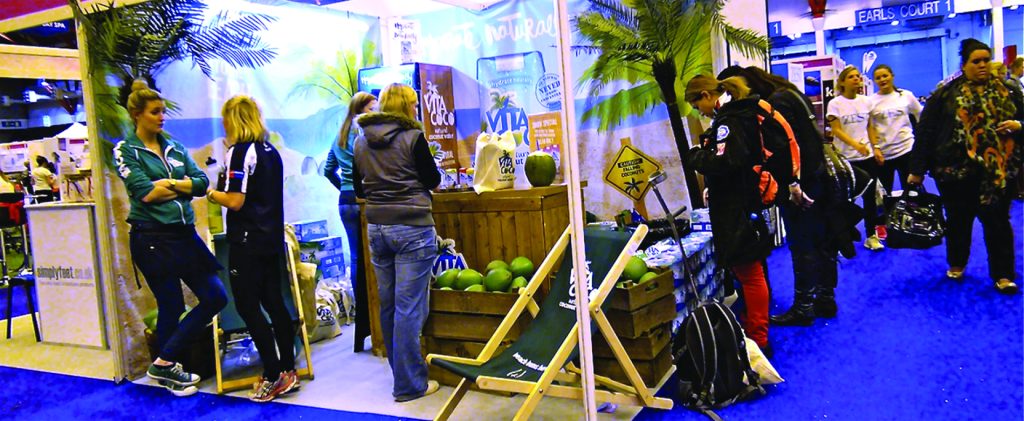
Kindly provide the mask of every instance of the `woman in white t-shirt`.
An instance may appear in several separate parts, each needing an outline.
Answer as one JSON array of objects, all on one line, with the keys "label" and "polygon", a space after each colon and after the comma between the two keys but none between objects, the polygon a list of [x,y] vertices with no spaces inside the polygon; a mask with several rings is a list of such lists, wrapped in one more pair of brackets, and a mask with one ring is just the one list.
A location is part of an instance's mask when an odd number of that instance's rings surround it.
[{"label": "woman in white t-shirt", "polygon": [[908,177],[907,166],[915,138],[912,121],[917,121],[920,117],[923,106],[911,91],[895,88],[892,69],[888,65],[880,64],[874,69],[873,78],[879,91],[871,97],[873,104],[870,122],[877,137],[872,143],[879,144],[883,158],[879,174],[879,179],[886,191],[891,191],[894,185],[894,176],[897,171],[902,181]]},{"label": "woman in white t-shirt", "polygon": [[[837,149],[855,166],[867,172],[871,178],[876,178],[879,166],[884,160],[881,152],[873,142],[875,138],[874,128],[869,122],[872,105],[870,98],[859,94],[863,81],[858,69],[853,66],[848,66],[841,71],[836,81],[836,90],[839,95],[828,103],[826,117],[830,125]],[[871,250],[880,250],[885,248],[877,234],[884,233],[884,226],[875,202],[875,188],[869,188],[863,195],[865,231],[867,238],[864,243],[865,247]]]},{"label": "woman in white t-shirt", "polygon": [[53,191],[56,184],[56,179],[53,173],[48,167],[48,161],[45,157],[36,155],[36,167],[31,171],[34,194],[36,197],[36,203],[42,203],[54,201],[54,196]]}]

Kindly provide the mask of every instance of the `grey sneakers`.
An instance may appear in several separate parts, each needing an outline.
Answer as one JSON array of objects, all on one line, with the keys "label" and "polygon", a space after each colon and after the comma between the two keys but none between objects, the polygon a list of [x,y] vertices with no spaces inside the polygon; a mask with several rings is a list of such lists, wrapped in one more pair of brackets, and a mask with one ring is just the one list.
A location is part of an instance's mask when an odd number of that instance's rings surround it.
[{"label": "grey sneakers", "polygon": [[194,385],[200,381],[200,376],[190,373],[184,371],[180,363],[176,363],[170,366],[159,366],[152,363],[147,371],[147,376],[160,382],[168,382],[182,387]]}]

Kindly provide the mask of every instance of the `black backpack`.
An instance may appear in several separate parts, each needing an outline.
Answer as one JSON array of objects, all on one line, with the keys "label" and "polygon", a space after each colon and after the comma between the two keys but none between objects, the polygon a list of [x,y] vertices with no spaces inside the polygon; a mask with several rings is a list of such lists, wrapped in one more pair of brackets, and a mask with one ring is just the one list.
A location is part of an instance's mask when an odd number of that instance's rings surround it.
[{"label": "black backpack", "polygon": [[700,305],[687,316],[674,338],[673,349],[678,381],[675,401],[685,407],[698,411],[715,420],[721,420],[712,410],[725,407],[735,402],[765,395],[760,383],[759,375],[751,368],[746,349],[744,332],[730,309],[721,303],[708,303]]}]

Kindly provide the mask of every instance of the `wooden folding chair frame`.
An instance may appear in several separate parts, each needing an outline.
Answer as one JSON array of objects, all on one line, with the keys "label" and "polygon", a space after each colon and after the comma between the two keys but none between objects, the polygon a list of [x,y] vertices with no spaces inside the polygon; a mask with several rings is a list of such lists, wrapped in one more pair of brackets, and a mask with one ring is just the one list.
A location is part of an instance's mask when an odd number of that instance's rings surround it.
[{"label": "wooden folding chair frame", "polygon": [[[651,390],[647,387],[601,308],[601,304],[607,299],[632,254],[637,248],[647,232],[647,225],[640,225],[616,259],[588,307],[592,319],[607,342],[629,380],[629,384],[624,384],[603,376],[594,375],[596,383],[610,390],[595,390],[595,399],[601,402],[666,409],[672,409],[673,401],[665,398],[656,398]],[[526,420],[532,413],[543,396],[550,396],[582,400],[584,391],[581,387],[551,384],[556,380],[567,383],[581,383],[580,371],[568,359],[578,342],[578,323],[571,329],[539,380],[535,382],[480,376],[475,383],[480,389],[527,394],[526,400],[515,415],[514,420]],[[476,359],[433,354],[427,356],[428,363],[436,359],[469,365],[480,366],[491,359],[523,311],[527,310],[535,317],[541,308],[533,298],[543,280],[547,278],[569,243],[570,231],[567,227],[526,286],[520,290],[520,296]],[[447,420],[471,386],[467,378],[463,378],[437,415],[434,420]],[[564,366],[568,372],[560,371]]]},{"label": "wooden folding chair frame", "polygon": [[[294,257],[297,246],[286,240],[286,260],[293,300],[299,319],[299,334],[301,335],[306,363],[306,367],[297,368],[296,372],[299,377],[313,380],[314,376],[310,345],[307,333],[306,320],[303,313],[296,263]],[[213,317],[213,339],[214,343],[216,380],[218,394],[249,388],[256,382],[262,379],[260,375],[251,376],[237,379],[224,379],[222,365],[220,339],[223,334],[219,326],[220,314]],[[207,245],[213,252],[212,236],[208,236]]]}]

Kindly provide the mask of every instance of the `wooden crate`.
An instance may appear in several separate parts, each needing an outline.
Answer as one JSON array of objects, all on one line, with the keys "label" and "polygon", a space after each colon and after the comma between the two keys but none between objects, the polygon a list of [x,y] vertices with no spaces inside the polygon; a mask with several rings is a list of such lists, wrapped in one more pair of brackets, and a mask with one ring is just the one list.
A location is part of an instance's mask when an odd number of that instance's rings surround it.
[{"label": "wooden crate", "polygon": [[507,262],[518,256],[526,256],[538,267],[569,223],[567,188],[564,184],[523,190],[506,190],[484,193],[479,195],[474,192],[436,193],[433,197],[433,212],[436,230],[441,237],[455,239],[456,249],[463,254],[469,267],[481,271],[491,260],[502,260]]},{"label": "wooden crate", "polygon": [[673,272],[666,269],[656,277],[648,281],[641,284],[632,285],[626,288],[614,288],[608,298],[608,302],[609,308],[618,310],[629,311],[633,311],[652,303],[663,297],[673,294],[674,286]]},{"label": "wooden crate", "polygon": [[[484,342],[490,339],[519,296],[512,293],[474,292],[431,289],[430,312],[424,330],[423,335],[437,338]],[[510,330],[505,340],[513,340],[519,337],[527,326],[531,318],[525,310],[523,314]]]},{"label": "wooden crate", "polygon": [[[667,347],[659,353],[655,359],[643,361],[644,360],[632,360],[635,366],[645,384],[649,387],[654,387],[671,368],[673,363],[670,347]],[[595,356],[594,361],[594,370],[595,374],[606,376],[614,380],[628,384],[628,380],[616,359],[612,358],[599,358]]]},{"label": "wooden crate", "polygon": [[606,312],[609,321],[619,337],[632,338],[638,338],[655,327],[672,321],[676,316],[676,306],[674,294],[660,298],[651,304],[634,311],[627,311],[611,309]]},{"label": "wooden crate", "polygon": [[[485,193],[478,195],[474,192],[434,193],[432,206],[436,232],[444,238],[450,238],[456,240],[456,249],[464,256],[469,267],[482,271],[489,261],[498,259],[508,261],[518,256],[526,256],[538,267],[569,223],[568,196],[565,184],[522,190],[505,190]],[[379,317],[379,298],[377,294],[377,283],[369,253],[365,214],[365,202],[360,199],[363,245],[363,257],[367,270],[366,275],[372,348],[374,355],[382,356],[386,355]],[[549,283],[545,282],[538,291],[540,295],[546,294]],[[496,322],[492,320],[480,320],[486,324],[493,324],[495,329],[500,320]],[[478,330],[472,337],[481,340],[482,330]],[[437,290],[432,290],[431,302],[435,301]]]},{"label": "wooden crate", "polygon": [[[635,360],[651,360],[657,358],[664,349],[668,346],[671,341],[671,323],[666,323],[644,334],[637,338],[630,338],[620,337],[619,339],[628,355]],[[614,358],[613,352],[604,337],[598,334],[593,337],[593,353],[595,358]]]}]

